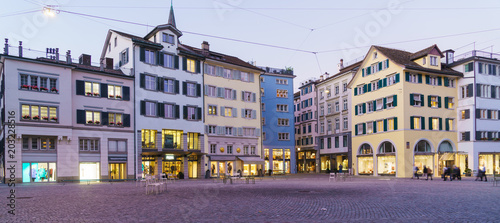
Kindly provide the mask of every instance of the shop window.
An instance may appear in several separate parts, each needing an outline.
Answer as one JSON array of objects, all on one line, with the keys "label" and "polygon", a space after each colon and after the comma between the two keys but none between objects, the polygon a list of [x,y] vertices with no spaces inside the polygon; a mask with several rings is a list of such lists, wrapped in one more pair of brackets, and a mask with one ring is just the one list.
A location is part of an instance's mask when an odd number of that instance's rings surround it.
[{"label": "shop window", "polygon": [[361,146],[359,150],[359,155],[368,155],[373,154],[373,151],[370,145],[366,144],[365,144],[361,145]]},{"label": "shop window", "polygon": [[383,142],[379,148],[379,153],[382,154],[391,153],[395,153],[395,149],[392,143],[388,142],[384,142],[384,144]]},{"label": "shop window", "polygon": [[89,152],[96,152],[100,151],[100,140],[98,139],[79,139],[79,149],[80,151]]},{"label": "shop window", "polygon": [[163,129],[162,132],[162,144],[164,149],[182,149],[182,141],[183,131],[181,130],[173,130]]},{"label": "shop window", "polygon": [[431,152],[431,148],[429,143],[427,141],[423,140],[419,141],[415,147],[415,153],[426,153]]},{"label": "shop window", "polygon": [[283,160],[283,150],[281,149],[273,149],[273,160]]},{"label": "shop window", "polygon": [[127,151],[127,144],[126,140],[108,140],[108,148],[109,152],[115,152],[126,153]]},{"label": "shop window", "polygon": [[269,157],[269,149],[264,149],[264,153],[265,159],[267,159],[268,161]]},{"label": "shop window", "polygon": [[199,133],[188,133],[187,144],[188,142],[188,149],[196,150],[200,150]]},{"label": "shop window", "polygon": [[23,163],[22,166],[22,181],[23,183],[32,182],[55,182],[56,180],[56,163]]},{"label": "shop window", "polygon": [[99,163],[91,163],[84,162],[80,163],[80,180],[96,180],[100,179],[100,172]]},{"label": "shop window", "polygon": [[150,149],[154,149],[156,148],[156,144],[157,130],[141,129],[142,148]]}]

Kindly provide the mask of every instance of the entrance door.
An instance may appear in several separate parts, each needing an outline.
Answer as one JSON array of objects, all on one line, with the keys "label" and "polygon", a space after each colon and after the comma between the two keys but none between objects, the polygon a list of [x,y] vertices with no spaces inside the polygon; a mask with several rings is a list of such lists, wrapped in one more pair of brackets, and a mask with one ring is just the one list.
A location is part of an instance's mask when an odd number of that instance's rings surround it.
[{"label": "entrance door", "polygon": [[197,161],[188,161],[188,177],[191,178],[196,178],[198,177],[197,173],[197,169],[198,165],[197,166]]},{"label": "entrance door", "polygon": [[126,173],[126,164],[124,163],[112,163],[110,164],[109,165],[109,172],[110,170],[109,178],[112,179],[126,179],[127,174]]},{"label": "entrance door", "polygon": [[226,173],[225,168],[225,162],[221,161],[223,162],[219,162],[219,176],[221,176]]}]

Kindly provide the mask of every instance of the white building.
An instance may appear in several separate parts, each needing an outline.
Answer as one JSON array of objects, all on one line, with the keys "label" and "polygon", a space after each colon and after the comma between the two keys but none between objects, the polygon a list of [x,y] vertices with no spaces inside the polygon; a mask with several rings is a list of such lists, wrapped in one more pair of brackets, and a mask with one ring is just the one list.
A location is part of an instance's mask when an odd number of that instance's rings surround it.
[{"label": "white building", "polygon": [[446,57],[446,63],[450,65],[454,70],[464,73],[464,78],[458,80],[458,96],[459,94],[457,123],[458,133],[458,151],[462,151],[468,154],[468,168],[472,170],[476,170],[484,165],[486,168],[486,174],[491,174],[500,171],[500,119],[499,115],[500,109],[500,54],[496,54],[487,52],[474,50],[460,55],[454,56],[454,50],[445,51]]},{"label": "white building", "polygon": [[124,73],[135,77],[135,124],[137,163],[139,167],[138,176],[153,175],[159,176],[163,173],[168,174],[178,175],[182,172],[185,178],[199,178],[205,170],[201,154],[204,148],[203,101],[202,89],[203,79],[201,68],[204,57],[186,47],[179,42],[179,37],[183,35],[176,27],[173,8],[171,8],[168,24],[160,25],[143,37],[133,35],[113,30],[109,30],[102,52],[101,58],[110,57],[116,61],[115,66],[119,67]]}]

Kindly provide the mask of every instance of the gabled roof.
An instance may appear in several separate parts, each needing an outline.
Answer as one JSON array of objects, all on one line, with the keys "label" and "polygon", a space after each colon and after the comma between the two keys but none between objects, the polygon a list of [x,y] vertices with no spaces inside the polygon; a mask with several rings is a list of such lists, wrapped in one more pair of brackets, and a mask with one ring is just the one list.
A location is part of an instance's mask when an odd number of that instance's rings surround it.
[{"label": "gabled roof", "polygon": [[252,69],[264,72],[261,68],[257,67],[246,62],[236,57],[223,54],[217,52],[204,50],[186,45],[180,44],[180,46],[185,47],[185,48],[195,52],[204,56],[205,58],[214,60],[235,65]]},{"label": "gabled roof", "polygon": [[142,44],[150,46],[157,48],[163,48],[163,45],[148,40],[141,37],[126,33],[114,30],[109,30],[127,38],[130,38],[133,42]]},{"label": "gabled roof", "polygon": [[425,56],[429,54],[433,49],[437,49],[437,50],[442,58],[443,56],[444,58],[444,54],[442,54],[441,49],[440,51],[436,44],[433,45],[417,52],[412,54],[410,57],[410,60],[414,60]]},{"label": "gabled roof", "polygon": [[[339,70],[339,72],[321,81],[318,81],[318,84],[320,84],[324,83],[329,80],[333,79],[341,75],[345,74],[350,71],[357,71],[363,62],[363,60],[360,61],[353,64],[343,68]],[[351,80],[352,82],[352,79]]]},{"label": "gabled roof", "polygon": [[[443,63],[441,66],[441,70],[432,69],[420,66],[420,65],[414,62],[411,58],[414,53],[409,52],[400,50],[378,46],[372,46],[376,49],[381,53],[387,57],[392,61],[408,69],[416,70],[433,73],[437,73],[450,75],[457,76],[463,76],[463,74],[452,69]],[[434,48],[432,46],[431,50]],[[418,53],[422,51],[416,52]]]}]

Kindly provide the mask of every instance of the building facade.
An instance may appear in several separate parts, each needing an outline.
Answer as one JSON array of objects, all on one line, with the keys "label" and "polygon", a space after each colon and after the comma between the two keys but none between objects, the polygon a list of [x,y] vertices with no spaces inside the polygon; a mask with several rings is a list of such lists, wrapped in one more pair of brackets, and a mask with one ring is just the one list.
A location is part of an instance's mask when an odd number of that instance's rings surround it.
[{"label": "building facade", "polygon": [[458,150],[467,153],[467,164],[466,168],[474,170],[484,166],[487,174],[499,173],[500,169],[499,131],[500,117],[499,118],[500,106],[500,79],[500,55],[492,53],[476,50],[455,56],[452,50],[445,51],[446,63],[455,70],[464,74],[464,78],[458,80],[458,113],[457,117],[458,123]]},{"label": "building facade", "polygon": [[351,168],[352,161],[351,156],[351,129],[350,120],[351,114],[350,110],[351,94],[351,90],[347,86],[359,67],[360,62],[351,65],[347,67],[343,67],[343,62],[341,59],[341,68],[338,73],[330,77],[327,73],[321,76],[317,85],[318,111],[318,120],[319,126],[318,143],[320,158],[320,172],[326,172],[336,170],[340,170],[340,164],[344,172]]},{"label": "building facade", "polygon": [[118,62],[114,65],[118,67],[125,73],[135,78],[135,132],[138,175],[143,177],[149,175],[160,177],[162,173],[169,174],[182,178],[199,178],[204,176],[205,168],[202,153],[204,149],[203,100],[203,78],[201,67],[204,57],[198,54],[179,42],[182,33],[177,29],[174,16],[173,9],[171,8],[168,23],[156,27],[144,37],[136,36],[113,30],[109,30],[102,52],[102,57],[112,58]]},{"label": "building facade", "polygon": [[5,148],[12,148],[5,150],[5,166],[15,165],[15,182],[58,182],[70,180],[134,179],[133,123],[130,122],[133,115],[133,79],[110,67],[91,67],[89,55],[82,55],[79,64],[73,64],[68,53],[66,61],[59,61],[58,57],[32,59],[20,56],[9,56],[7,53],[1,56],[2,65],[1,69],[3,101],[2,116],[8,122],[14,123],[15,135],[3,128]]},{"label": "building facade", "polygon": [[462,77],[462,73],[453,70],[439,61],[443,56],[437,45],[432,46],[414,53],[377,46],[372,46],[349,85],[353,91],[351,108],[354,112],[352,118],[352,126],[354,133],[352,139],[353,166],[356,174],[385,175],[392,175],[398,177],[411,177],[413,173],[413,167],[417,165],[421,171],[424,165],[431,168],[435,174],[440,174],[444,166],[458,165],[464,170],[465,156],[457,152],[457,144],[456,112],[457,104],[457,80]]},{"label": "building facade", "polygon": [[316,89],[317,79],[311,79],[300,84],[299,91],[299,96],[294,99],[294,112],[296,121],[295,124],[296,137],[297,169],[298,172],[303,172],[312,173],[319,172],[319,158],[317,142],[318,132],[317,96]]},{"label": "building facade", "polygon": [[257,175],[264,166],[264,161],[262,157],[260,94],[260,87],[259,83],[260,69],[235,57],[211,51],[208,42],[203,42],[200,49],[189,47],[194,51],[205,56],[204,69],[204,82],[205,128],[206,136],[204,142],[206,146],[204,153],[208,154],[206,164],[210,176],[235,175],[239,173],[243,175]]},{"label": "building facade", "polygon": [[279,108],[283,105],[287,105],[290,109],[293,104],[293,77],[294,79],[293,70],[288,70],[265,67],[259,67],[266,71],[260,76],[261,94],[262,126],[263,131],[262,138],[265,157],[265,171],[273,170],[273,172],[296,173],[295,134],[295,116],[291,109],[285,111]]}]

